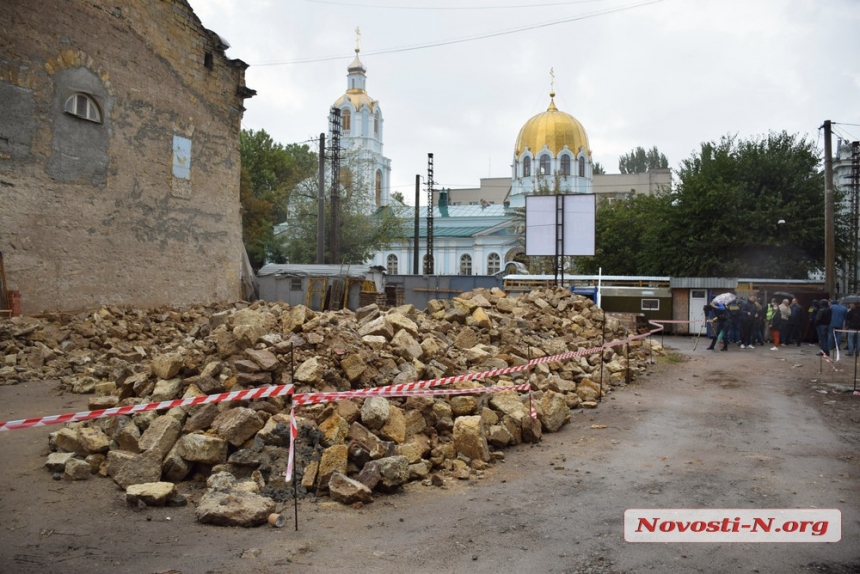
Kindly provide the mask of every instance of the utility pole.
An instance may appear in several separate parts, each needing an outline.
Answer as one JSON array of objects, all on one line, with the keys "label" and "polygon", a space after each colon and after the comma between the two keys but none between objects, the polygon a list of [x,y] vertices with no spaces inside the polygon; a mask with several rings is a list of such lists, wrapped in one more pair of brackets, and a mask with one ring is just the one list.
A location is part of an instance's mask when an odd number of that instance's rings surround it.
[{"label": "utility pole", "polygon": [[419,232],[420,228],[419,223],[420,183],[420,175],[416,173],[415,182],[415,203],[414,226],[413,259],[413,275],[418,275],[420,270],[419,263],[420,254],[419,251]]},{"label": "utility pole", "polygon": [[329,247],[331,264],[336,264],[340,262],[340,162],[341,109],[332,106],[330,113],[331,149],[330,159],[331,179],[331,192],[330,201],[331,219]]},{"label": "utility pole", "polygon": [[825,203],[825,290],[830,298],[836,298],[835,265],[835,218],[833,188],[832,145],[831,140],[831,120],[826,120],[823,125],[824,133],[825,175],[825,191],[824,195]]},{"label": "utility pole", "polygon": [[318,218],[317,227],[316,264],[325,264],[325,134],[321,133],[319,137],[319,157],[318,180]]}]

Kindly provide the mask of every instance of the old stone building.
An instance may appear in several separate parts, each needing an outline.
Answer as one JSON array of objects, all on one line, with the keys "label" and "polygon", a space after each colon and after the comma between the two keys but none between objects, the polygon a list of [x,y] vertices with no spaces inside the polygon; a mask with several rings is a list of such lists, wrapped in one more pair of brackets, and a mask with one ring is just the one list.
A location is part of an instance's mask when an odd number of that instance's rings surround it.
[{"label": "old stone building", "polygon": [[0,15],[0,147],[0,243],[8,288],[19,291],[24,313],[80,309],[102,304],[132,304],[144,307],[239,298],[241,291],[242,245],[239,194],[239,134],[244,100],[255,93],[244,85],[245,62],[225,56],[226,43],[215,33],[204,28],[186,0],[44,0],[4,0]]}]

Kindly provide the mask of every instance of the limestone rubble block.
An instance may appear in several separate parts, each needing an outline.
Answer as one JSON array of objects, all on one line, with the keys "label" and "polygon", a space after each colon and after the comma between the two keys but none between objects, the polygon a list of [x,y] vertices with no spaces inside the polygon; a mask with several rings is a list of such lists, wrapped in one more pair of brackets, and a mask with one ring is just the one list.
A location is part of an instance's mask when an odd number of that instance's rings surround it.
[{"label": "limestone rubble block", "polygon": [[130,485],[126,490],[126,502],[130,505],[137,505],[140,501],[147,506],[160,507],[166,505],[169,500],[173,497],[176,491],[175,485],[171,482],[155,482],[151,483],[146,483]]},{"label": "limestone rubble block", "polygon": [[64,468],[64,477],[71,480],[87,480],[92,474],[92,468],[86,461],[76,458],[72,458],[67,461]]},{"label": "limestone rubble block", "polygon": [[347,438],[349,431],[349,423],[336,412],[334,412],[319,425],[319,429],[323,434],[321,444],[325,446],[330,446],[336,444],[344,444]]},{"label": "limestone rubble block", "polygon": [[228,446],[227,441],[222,438],[215,436],[194,433],[182,436],[177,443],[178,447],[177,451],[180,456],[186,460],[192,462],[199,462],[209,464],[216,464],[224,462],[227,456]]},{"label": "limestone rubble block", "polygon": [[585,378],[578,384],[576,392],[580,399],[584,402],[593,402],[601,397],[600,385],[594,381],[588,378]]},{"label": "limestone rubble block", "polygon": [[153,421],[137,442],[138,449],[142,451],[152,451],[157,453],[163,458],[173,447],[180,435],[182,426],[180,422],[174,418],[168,415],[164,415]]},{"label": "limestone rubble block", "polygon": [[380,397],[370,397],[365,400],[361,410],[361,420],[363,425],[372,430],[377,430],[383,426],[387,421],[390,414],[390,410],[391,406],[387,399]]},{"label": "limestone rubble block", "polygon": [[124,489],[134,484],[138,484],[150,482],[158,482],[161,478],[162,470],[162,455],[154,451],[145,451],[141,453],[134,455],[122,464],[118,471],[112,477],[117,484]]},{"label": "limestone rubble block", "polygon": [[275,511],[275,502],[270,498],[242,490],[232,490],[225,492],[209,490],[202,497],[196,511],[197,520],[202,523],[223,526],[233,526],[248,527],[257,526],[265,523],[269,515]]},{"label": "limestone rubble block", "polygon": [[570,411],[566,403],[565,397],[558,393],[551,391],[546,391],[540,399],[538,412],[540,421],[545,432],[556,432],[560,430],[562,426],[570,421]]},{"label": "limestone rubble block", "polygon": [[65,469],[65,466],[68,461],[75,457],[75,453],[66,453],[56,452],[49,454],[45,463],[45,466],[49,471],[62,473]]},{"label": "limestone rubble block", "polygon": [[384,441],[359,422],[354,422],[350,427],[348,438],[352,441],[359,442],[369,454],[370,458],[377,459],[385,456],[389,453],[391,442]]},{"label": "limestone rubble block", "polygon": [[81,427],[78,431],[78,440],[80,445],[86,453],[104,453],[108,451],[110,442],[106,434],[99,427]]},{"label": "limestone rubble block", "polygon": [[329,480],[334,472],[339,472],[343,474],[347,474],[348,450],[346,444],[338,444],[327,448],[324,450],[320,459],[317,474],[317,488],[326,488]]},{"label": "limestone rubble block", "polygon": [[469,459],[476,459],[486,461],[490,461],[489,449],[480,416],[463,416],[457,418],[454,423],[453,436],[453,443],[457,452],[465,456]]},{"label": "limestone rubble block", "polygon": [[244,407],[238,407],[223,411],[212,420],[211,427],[217,435],[236,447],[241,445],[263,428],[264,424],[255,411]]},{"label": "limestone rubble block", "polygon": [[372,490],[357,480],[354,480],[339,472],[334,472],[329,480],[328,487],[329,492],[332,499],[343,504],[350,505],[357,503],[362,503],[366,504],[373,501]]},{"label": "limestone rubble block", "polygon": [[54,434],[53,442],[56,446],[59,449],[66,452],[71,452],[81,456],[86,456],[87,452],[83,445],[81,443],[78,429],[72,428],[63,428]]},{"label": "limestone rubble block", "polygon": [[280,362],[275,354],[266,349],[259,350],[253,349],[246,349],[245,354],[262,370],[268,372],[273,372],[280,366]]},{"label": "limestone rubble block", "polygon": [[296,381],[300,383],[315,384],[321,380],[325,369],[323,365],[317,357],[312,357],[302,363],[296,370],[294,377]]},{"label": "limestone rubble block", "polygon": [[183,357],[177,353],[167,353],[169,354],[159,355],[153,359],[151,365],[152,372],[160,379],[170,379],[176,376],[180,371],[184,364]]},{"label": "limestone rubble block", "polygon": [[389,410],[389,415],[384,425],[379,429],[379,433],[382,438],[389,440],[397,444],[403,443],[406,439],[406,422],[403,410],[395,406],[391,406]]}]

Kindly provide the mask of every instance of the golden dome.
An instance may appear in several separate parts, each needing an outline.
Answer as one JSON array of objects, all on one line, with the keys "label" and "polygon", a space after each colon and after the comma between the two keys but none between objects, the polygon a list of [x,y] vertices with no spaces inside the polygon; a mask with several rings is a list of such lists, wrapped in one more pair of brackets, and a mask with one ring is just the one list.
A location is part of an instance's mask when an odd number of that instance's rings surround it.
[{"label": "golden dome", "polygon": [[334,107],[340,108],[347,100],[352,104],[355,110],[360,110],[363,105],[369,108],[371,112],[375,111],[378,102],[369,97],[367,93],[363,90],[354,89],[350,89],[334,103]]},{"label": "golden dome", "polygon": [[515,146],[515,158],[519,159],[527,147],[535,155],[546,145],[555,158],[566,144],[568,148],[573,154],[578,154],[580,148],[584,148],[587,157],[591,160],[591,152],[588,141],[587,135],[581,123],[569,114],[558,110],[554,103],[555,92],[550,93],[551,100],[547,111],[536,115],[527,121],[520,131]]}]

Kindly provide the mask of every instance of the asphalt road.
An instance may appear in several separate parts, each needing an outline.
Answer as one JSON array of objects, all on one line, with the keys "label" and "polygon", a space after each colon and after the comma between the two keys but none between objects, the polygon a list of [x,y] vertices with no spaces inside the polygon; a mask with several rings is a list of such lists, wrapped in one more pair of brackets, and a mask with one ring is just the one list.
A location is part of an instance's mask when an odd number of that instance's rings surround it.
[{"label": "asphalt road", "polygon": [[[729,573],[860,572],[860,408],[860,397],[842,392],[853,385],[853,363],[839,362],[838,372],[815,356],[813,346],[709,352],[705,341],[666,337],[665,344],[689,360],[674,363],[661,358],[650,373],[632,385],[610,393],[596,410],[574,412],[571,424],[537,444],[506,450],[506,459],[477,479],[449,483],[443,488],[413,484],[400,494],[378,496],[373,503],[357,510],[329,502],[300,501],[296,532],[292,504],[285,506],[286,528],[239,529],[196,524],[192,508],[127,509],[121,491],[105,478],[79,482],[54,482],[42,467],[50,428],[0,433],[0,449],[6,462],[0,470],[0,572],[148,572],[155,573],[318,572],[591,573],[686,572]],[[840,509],[841,541],[833,543],[633,543],[624,541],[624,511],[634,509]],[[65,411],[84,402],[82,397],[52,395],[46,382],[0,388],[0,417],[4,420]]]}]

